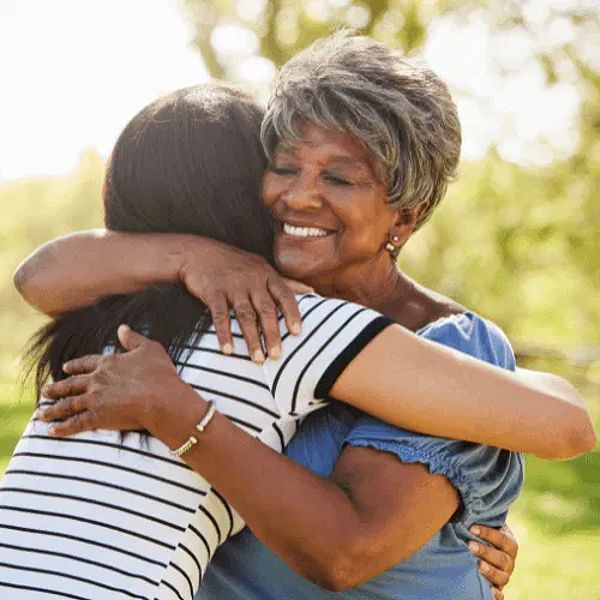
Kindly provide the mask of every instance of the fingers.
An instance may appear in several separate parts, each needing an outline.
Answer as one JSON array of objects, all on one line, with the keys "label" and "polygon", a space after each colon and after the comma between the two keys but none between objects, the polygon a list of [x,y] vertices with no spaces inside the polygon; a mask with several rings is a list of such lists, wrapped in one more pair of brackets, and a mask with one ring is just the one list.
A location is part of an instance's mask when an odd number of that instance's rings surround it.
[{"label": "fingers", "polygon": [[59,381],[48,384],[42,390],[43,396],[51,399],[62,398],[68,396],[76,396],[85,392],[89,383],[90,375],[75,375]]},{"label": "fingers", "polygon": [[63,371],[68,374],[72,375],[90,373],[94,371],[97,368],[104,357],[101,355],[87,355],[82,357],[68,361],[63,366]]},{"label": "fingers", "polygon": [[265,343],[268,354],[271,359],[276,360],[281,357],[281,337],[277,310],[274,302],[267,290],[258,290],[251,294],[252,303],[258,314]]},{"label": "fingers", "polygon": [[[277,309],[278,305],[283,314],[289,331],[297,336],[301,329],[301,315],[293,292],[278,276],[267,280],[267,287],[253,287],[249,293],[243,292],[230,297],[222,293],[215,293],[205,301],[211,313],[221,351],[225,354],[231,354],[233,350],[229,304],[233,307],[250,355],[253,361],[262,364],[265,358],[260,336],[259,325],[262,331],[269,357],[277,360],[281,354],[281,337]],[[313,291],[307,286],[297,284],[304,292]]]},{"label": "fingers", "polygon": [[492,585],[500,590],[508,583],[510,577],[509,574],[494,567],[488,563],[484,561],[480,561],[479,566],[479,570],[482,574]]},{"label": "fingers", "polygon": [[278,278],[272,278],[267,281],[269,292],[280,308],[284,316],[288,330],[294,335],[299,335],[301,331],[301,316],[297,302],[290,288]]},{"label": "fingers", "polygon": [[470,528],[471,533],[490,543],[510,556],[514,560],[516,558],[518,551],[518,545],[511,532],[508,528],[500,530],[490,527],[480,525],[476,525]]},{"label": "fingers", "polygon": [[502,591],[498,589],[493,587],[492,590],[494,600],[504,600],[504,595]]},{"label": "fingers", "polygon": [[87,398],[84,396],[73,396],[64,398],[51,406],[38,410],[38,416],[40,420],[45,421],[63,420],[68,418],[87,409]]},{"label": "fingers", "polygon": [[206,304],[211,313],[212,321],[214,325],[218,341],[221,351],[225,354],[232,354],[233,350],[233,342],[231,332],[231,325],[230,314],[226,296],[221,293],[215,293],[206,299]]},{"label": "fingers", "polygon": [[130,351],[136,349],[148,340],[142,335],[132,330],[128,325],[123,324],[119,326],[117,331],[118,337],[121,344],[125,350]]},{"label": "fingers", "polygon": [[509,553],[515,560],[518,553],[519,548],[518,543],[515,536],[513,532],[506,522],[500,530],[500,532],[506,536],[505,542],[506,546],[504,550]]},{"label": "fingers", "polygon": [[62,422],[54,424],[47,430],[52,437],[62,437],[69,436],[86,431],[97,429],[97,426],[94,412],[87,409],[86,411],[78,413]]},{"label": "fingers", "polygon": [[489,580],[495,585],[501,589],[507,583],[514,569],[514,562],[510,556],[501,550],[471,541],[467,544],[472,554],[482,559],[480,563],[480,569]]},{"label": "fingers", "polygon": [[473,541],[469,542],[469,548],[472,553],[482,559],[479,564],[479,568],[483,575],[500,591],[508,582],[514,570],[516,557],[518,550],[518,545],[509,529],[498,530],[494,528],[477,525],[470,528],[471,533],[494,545],[493,547]]},{"label": "fingers", "polygon": [[232,302],[235,313],[243,335],[246,342],[249,354],[253,361],[259,364],[263,364],[265,357],[260,340],[257,317],[253,306],[248,296],[243,295],[234,297]]}]

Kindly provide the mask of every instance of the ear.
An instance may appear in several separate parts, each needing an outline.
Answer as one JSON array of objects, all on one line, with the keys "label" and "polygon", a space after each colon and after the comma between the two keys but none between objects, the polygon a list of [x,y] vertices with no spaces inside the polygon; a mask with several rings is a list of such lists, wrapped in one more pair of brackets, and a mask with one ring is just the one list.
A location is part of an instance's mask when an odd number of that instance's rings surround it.
[{"label": "ear", "polygon": [[417,207],[409,209],[407,208],[398,210],[396,219],[390,230],[390,235],[397,238],[399,240],[394,244],[399,247],[403,246],[412,234],[420,218],[426,207],[426,202],[421,202]]}]

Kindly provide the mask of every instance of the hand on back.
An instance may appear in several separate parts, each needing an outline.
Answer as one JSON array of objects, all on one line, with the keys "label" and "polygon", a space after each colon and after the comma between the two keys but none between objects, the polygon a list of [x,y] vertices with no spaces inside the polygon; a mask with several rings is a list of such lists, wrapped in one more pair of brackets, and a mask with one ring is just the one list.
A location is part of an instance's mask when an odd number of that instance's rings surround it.
[{"label": "hand on back", "polygon": [[[299,282],[284,278],[264,258],[212,240],[209,247],[204,244],[200,252],[190,254],[181,267],[180,279],[190,293],[202,300],[210,310],[221,349],[226,355],[233,352],[230,311],[231,307],[238,321],[252,360],[261,364],[265,358],[265,349],[269,357],[276,359],[281,355],[281,339],[278,319],[280,312],[285,319],[288,330],[296,336],[300,333],[301,319],[294,293],[311,293],[313,289]],[[264,337],[264,349],[261,341],[261,332]]]}]

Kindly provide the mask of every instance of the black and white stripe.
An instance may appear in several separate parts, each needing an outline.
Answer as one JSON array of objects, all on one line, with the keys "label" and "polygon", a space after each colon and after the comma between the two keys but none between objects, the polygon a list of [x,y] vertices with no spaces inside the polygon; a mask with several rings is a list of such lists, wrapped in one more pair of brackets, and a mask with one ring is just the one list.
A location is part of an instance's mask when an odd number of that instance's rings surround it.
[{"label": "black and white stripe", "polygon": [[[93,599],[139,598],[191,600],[217,547],[244,527],[241,518],[208,483],[181,461],[171,457],[167,447],[159,441],[133,432],[122,438],[118,432],[102,431],[90,432],[66,439],[48,438],[46,423],[32,419],[18,444],[0,487],[0,597],[21,598],[59,597]],[[356,354],[386,323],[377,313],[347,302],[306,295],[300,298],[304,332],[298,337],[287,334],[282,318],[283,358],[259,366],[250,361],[237,321],[233,320],[234,355],[221,355],[213,329],[184,351],[178,366],[181,377],[205,398],[213,400],[221,412],[246,431],[281,452],[297,428],[298,419],[325,404],[322,400],[347,363],[338,357]]]}]

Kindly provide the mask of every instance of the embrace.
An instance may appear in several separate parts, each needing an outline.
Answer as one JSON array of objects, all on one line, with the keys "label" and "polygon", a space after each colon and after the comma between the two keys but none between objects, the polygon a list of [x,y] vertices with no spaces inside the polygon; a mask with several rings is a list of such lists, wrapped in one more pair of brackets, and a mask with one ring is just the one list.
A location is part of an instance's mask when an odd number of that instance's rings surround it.
[{"label": "embrace", "polygon": [[595,446],[595,432],[581,398],[569,383],[554,375],[517,369],[511,345],[500,329],[474,311],[422,286],[397,269],[396,258],[412,233],[425,223],[443,197],[459,162],[461,134],[456,108],[444,84],[430,71],[369,38],[339,33],[318,42],[292,59],[282,68],[265,112],[246,94],[218,83],[183,89],[158,99],[132,118],[117,141],[107,167],[103,191],[106,230],[75,233],[40,246],[18,269],[14,281],[25,299],[52,318],[33,338],[30,350],[39,396],[38,407],[17,446],[0,488],[0,591],[11,598],[267,600],[369,599],[374,600],[499,600],[514,568],[517,546],[504,522],[523,485],[523,452],[547,458],[571,458]]}]

